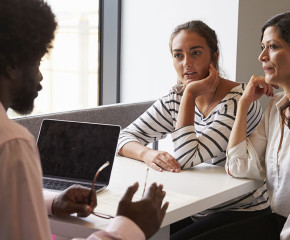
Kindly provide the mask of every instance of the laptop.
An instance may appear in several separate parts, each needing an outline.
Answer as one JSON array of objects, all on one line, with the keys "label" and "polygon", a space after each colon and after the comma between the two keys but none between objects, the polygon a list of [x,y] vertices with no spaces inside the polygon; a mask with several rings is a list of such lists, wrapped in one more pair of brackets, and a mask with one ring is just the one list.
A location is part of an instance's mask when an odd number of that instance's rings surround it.
[{"label": "laptop", "polygon": [[92,182],[97,170],[108,160],[110,164],[99,173],[95,186],[96,193],[103,190],[109,183],[116,151],[118,139],[121,127],[116,125],[58,120],[52,119],[44,119],[42,123],[37,141],[43,170],[43,188],[54,190],[63,190],[74,184],[79,184],[83,186],[91,188]]}]

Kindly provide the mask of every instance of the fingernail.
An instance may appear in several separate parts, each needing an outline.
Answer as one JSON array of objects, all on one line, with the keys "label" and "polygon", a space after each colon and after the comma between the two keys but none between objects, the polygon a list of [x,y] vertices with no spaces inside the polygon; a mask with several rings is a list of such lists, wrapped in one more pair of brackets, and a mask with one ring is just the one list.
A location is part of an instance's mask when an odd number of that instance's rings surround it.
[{"label": "fingernail", "polygon": [[170,168],[170,172],[173,172],[175,170],[171,169]]}]

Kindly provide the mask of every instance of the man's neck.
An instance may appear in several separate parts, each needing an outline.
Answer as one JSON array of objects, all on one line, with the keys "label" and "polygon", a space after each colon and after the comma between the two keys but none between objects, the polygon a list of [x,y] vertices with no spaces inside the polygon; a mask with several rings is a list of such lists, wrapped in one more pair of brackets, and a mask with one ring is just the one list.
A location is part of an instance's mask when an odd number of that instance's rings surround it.
[{"label": "man's neck", "polygon": [[4,78],[0,77],[0,101],[4,108],[5,108],[6,112],[9,107],[11,101],[9,96],[10,90],[9,92],[9,87],[7,86],[7,82],[6,80],[8,79],[2,79]]}]

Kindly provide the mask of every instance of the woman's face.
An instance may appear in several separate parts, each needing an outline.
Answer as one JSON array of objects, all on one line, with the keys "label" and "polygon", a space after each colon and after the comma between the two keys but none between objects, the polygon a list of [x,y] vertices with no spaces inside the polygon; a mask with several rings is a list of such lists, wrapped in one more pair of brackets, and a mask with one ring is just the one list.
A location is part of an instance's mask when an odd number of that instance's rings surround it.
[{"label": "woman's face", "polygon": [[278,29],[274,26],[269,26],[271,27],[266,28],[264,32],[263,38],[261,43],[262,49],[259,59],[262,63],[265,74],[265,82],[273,84],[280,84],[283,86],[285,83],[290,84],[290,45],[280,37]]},{"label": "woman's face", "polygon": [[181,30],[175,37],[172,42],[172,50],[173,64],[176,71],[180,80],[184,83],[188,81],[195,81],[200,80],[208,76],[209,72],[209,66],[211,62],[211,58],[210,49],[205,39],[197,33],[191,31]]}]

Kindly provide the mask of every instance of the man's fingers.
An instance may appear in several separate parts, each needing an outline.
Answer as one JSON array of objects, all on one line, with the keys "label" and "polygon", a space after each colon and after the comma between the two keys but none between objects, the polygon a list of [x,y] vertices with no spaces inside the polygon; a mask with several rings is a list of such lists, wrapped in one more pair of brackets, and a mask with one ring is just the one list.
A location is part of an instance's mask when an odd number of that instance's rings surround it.
[{"label": "man's fingers", "polygon": [[163,206],[160,212],[160,218],[161,222],[160,222],[161,224],[163,220],[169,205],[169,202],[166,202]]},{"label": "man's fingers", "polygon": [[94,209],[97,205],[96,191],[94,190],[92,191],[90,191],[90,193],[88,197],[89,198],[88,200],[88,204]]},{"label": "man's fingers", "polygon": [[132,186],[128,187],[126,191],[121,200],[121,201],[130,202],[131,202],[134,195],[138,189],[139,185],[137,181],[136,184],[135,182]]},{"label": "man's fingers", "polygon": [[89,205],[85,204],[73,203],[75,202],[70,202],[67,207],[67,212],[68,214],[77,213],[78,216],[85,217],[90,215],[93,210]]},{"label": "man's fingers", "polygon": [[77,216],[80,217],[85,217],[89,216],[92,212],[93,210],[90,206],[86,205],[83,205],[83,206],[80,211],[81,212],[77,212]]},{"label": "man's fingers", "polygon": [[92,198],[90,199],[91,201],[89,205],[92,207],[93,210],[97,205],[97,202],[96,193],[94,190]]},{"label": "man's fingers", "polygon": [[160,208],[162,204],[164,198],[166,194],[165,191],[161,190],[163,189],[163,185],[159,185],[156,190],[155,192],[154,201],[154,202],[158,208]]},{"label": "man's fingers", "polygon": [[152,183],[150,187],[148,187],[150,188],[146,190],[145,194],[145,198],[149,198],[153,200],[154,200],[156,190],[157,186],[157,185],[156,183]]}]

